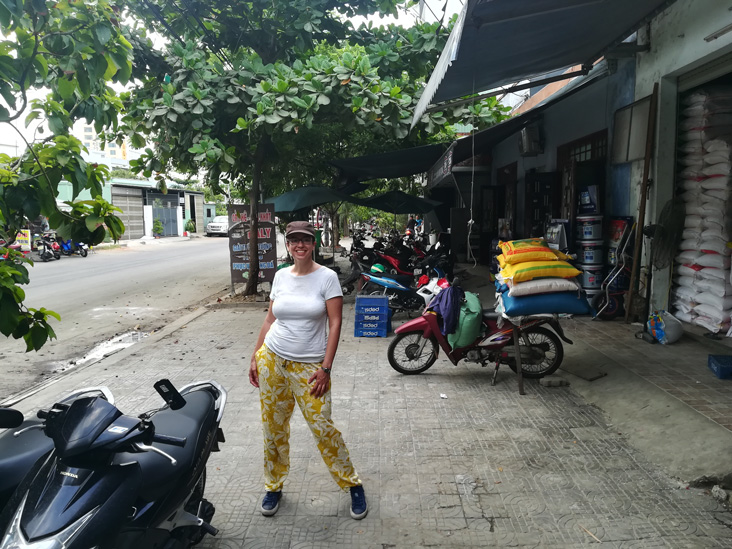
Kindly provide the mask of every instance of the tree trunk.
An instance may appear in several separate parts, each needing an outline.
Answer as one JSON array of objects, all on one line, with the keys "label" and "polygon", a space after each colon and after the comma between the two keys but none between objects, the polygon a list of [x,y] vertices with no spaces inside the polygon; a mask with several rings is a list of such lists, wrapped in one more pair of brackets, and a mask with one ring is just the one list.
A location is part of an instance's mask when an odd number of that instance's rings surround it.
[{"label": "tree trunk", "polygon": [[333,246],[333,252],[335,258],[336,248],[338,247],[341,235],[340,234],[340,214],[336,211],[333,216],[332,220]]},{"label": "tree trunk", "polygon": [[259,277],[258,228],[259,223],[258,218],[258,202],[260,194],[261,183],[263,170],[269,144],[269,137],[265,136],[259,142],[254,157],[254,162],[252,178],[252,183],[249,195],[250,208],[250,215],[249,257],[250,263],[249,274],[244,292],[244,295],[255,295],[257,292]]}]

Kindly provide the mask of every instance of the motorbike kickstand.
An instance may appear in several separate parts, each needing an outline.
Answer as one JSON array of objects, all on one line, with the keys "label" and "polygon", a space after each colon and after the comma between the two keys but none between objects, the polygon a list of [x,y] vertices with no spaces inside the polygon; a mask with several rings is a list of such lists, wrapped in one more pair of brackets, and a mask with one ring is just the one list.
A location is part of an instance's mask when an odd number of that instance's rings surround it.
[{"label": "motorbike kickstand", "polygon": [[500,363],[499,361],[496,361],[494,370],[491,381],[491,386],[495,386]]}]

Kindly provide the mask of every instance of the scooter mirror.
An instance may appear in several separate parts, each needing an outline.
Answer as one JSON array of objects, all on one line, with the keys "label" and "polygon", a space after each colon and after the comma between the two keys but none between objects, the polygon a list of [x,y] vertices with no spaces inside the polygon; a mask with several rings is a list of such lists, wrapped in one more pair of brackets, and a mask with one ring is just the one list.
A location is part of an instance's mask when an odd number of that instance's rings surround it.
[{"label": "scooter mirror", "polygon": [[20,426],[23,422],[24,418],[23,414],[19,411],[11,408],[0,408],[0,428],[14,428]]},{"label": "scooter mirror", "polygon": [[168,379],[162,379],[154,384],[154,387],[158,393],[165,401],[169,406],[171,410],[177,410],[186,405],[186,401],[174,386]]}]

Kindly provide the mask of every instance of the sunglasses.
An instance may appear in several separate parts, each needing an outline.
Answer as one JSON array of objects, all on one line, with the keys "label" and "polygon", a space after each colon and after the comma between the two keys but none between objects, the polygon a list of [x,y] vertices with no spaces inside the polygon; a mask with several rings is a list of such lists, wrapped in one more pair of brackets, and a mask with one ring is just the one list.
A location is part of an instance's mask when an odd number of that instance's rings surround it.
[{"label": "sunglasses", "polygon": [[306,238],[297,239],[293,238],[293,239],[289,238],[287,239],[287,243],[291,245],[304,244],[312,244],[314,241],[314,239],[306,237]]}]

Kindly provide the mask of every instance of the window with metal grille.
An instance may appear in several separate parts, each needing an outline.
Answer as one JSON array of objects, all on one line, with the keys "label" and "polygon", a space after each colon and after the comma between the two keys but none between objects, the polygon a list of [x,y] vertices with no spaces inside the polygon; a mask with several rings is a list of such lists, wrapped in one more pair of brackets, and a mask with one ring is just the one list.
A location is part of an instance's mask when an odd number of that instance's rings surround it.
[{"label": "window with metal grille", "polygon": [[600,131],[562,145],[557,148],[557,165],[561,172],[562,167],[571,165],[573,161],[579,162],[605,159],[607,155],[608,142],[606,129]]}]

